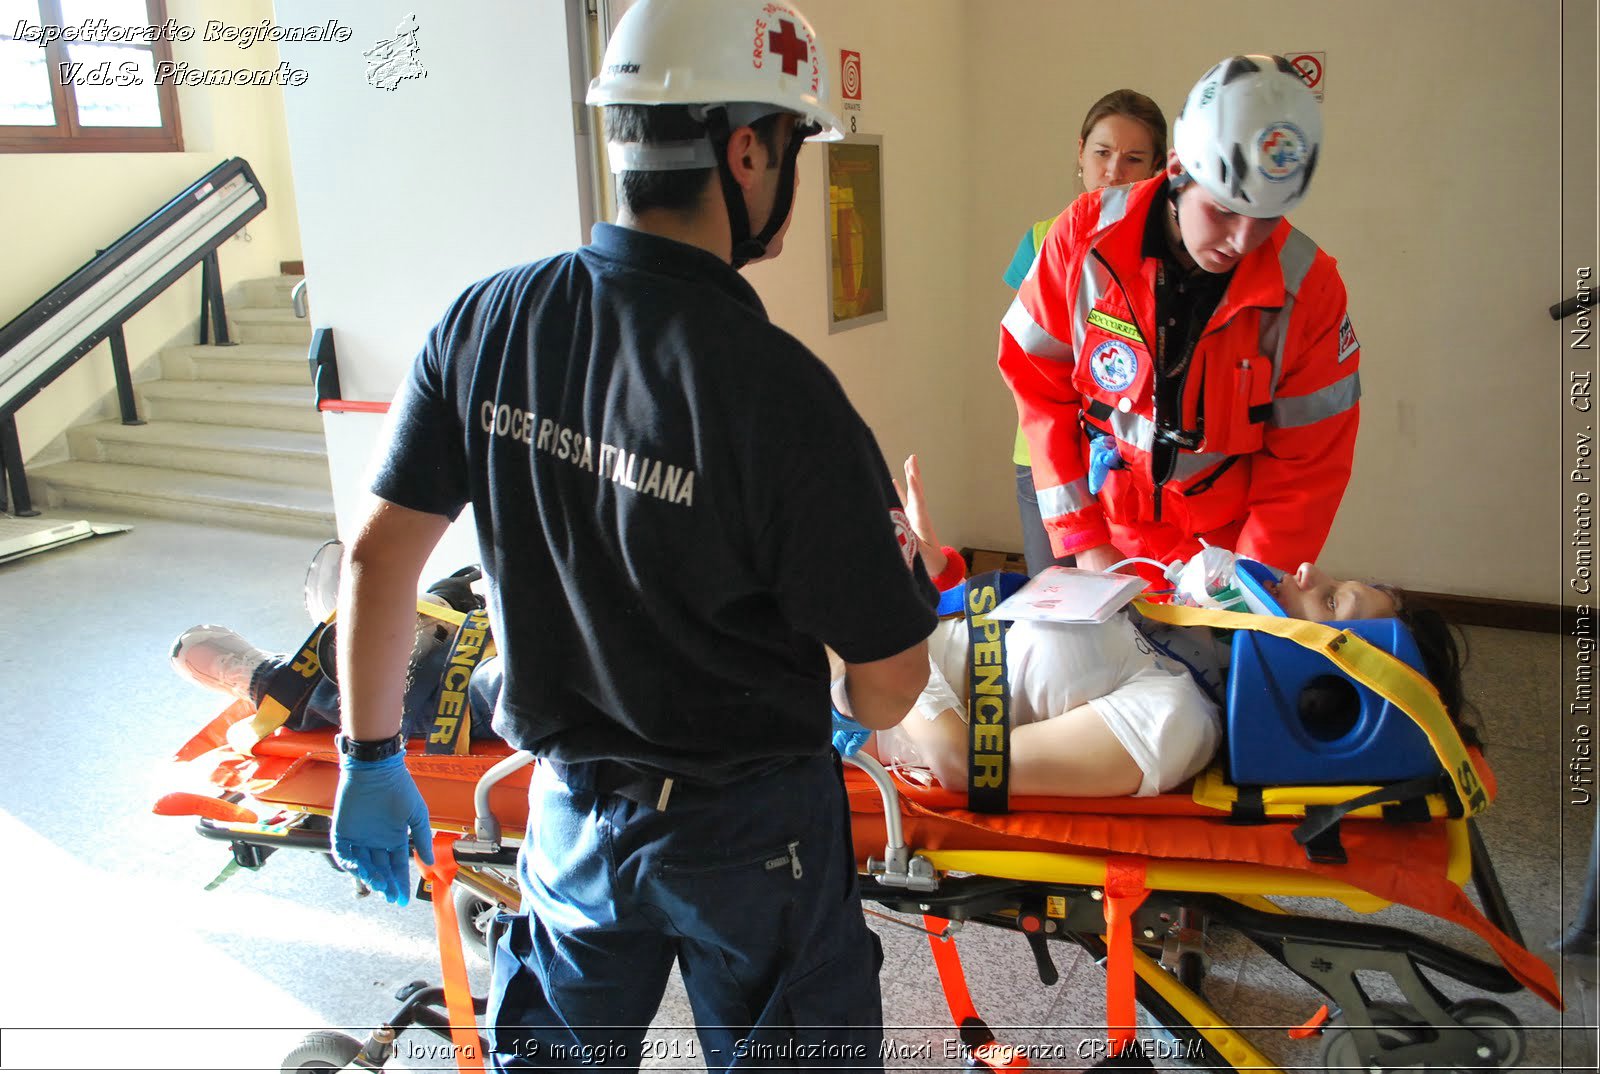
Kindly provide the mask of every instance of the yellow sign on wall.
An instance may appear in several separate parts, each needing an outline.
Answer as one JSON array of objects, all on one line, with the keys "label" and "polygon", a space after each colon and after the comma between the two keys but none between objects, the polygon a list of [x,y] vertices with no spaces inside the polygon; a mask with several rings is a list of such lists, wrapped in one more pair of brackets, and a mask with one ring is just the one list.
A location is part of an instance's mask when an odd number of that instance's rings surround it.
[{"label": "yellow sign on wall", "polygon": [[827,218],[831,279],[830,332],[886,320],[884,221],[883,216],[882,145],[879,136],[856,135],[835,143],[828,143],[828,191]]}]

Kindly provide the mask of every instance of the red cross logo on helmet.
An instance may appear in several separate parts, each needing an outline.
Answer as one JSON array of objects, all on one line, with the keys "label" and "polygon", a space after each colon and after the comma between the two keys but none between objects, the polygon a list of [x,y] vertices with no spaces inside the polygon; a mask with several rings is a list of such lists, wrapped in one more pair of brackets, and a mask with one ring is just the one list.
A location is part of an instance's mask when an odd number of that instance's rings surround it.
[{"label": "red cross logo on helmet", "polygon": [[809,48],[805,39],[796,34],[795,24],[787,19],[781,19],[779,31],[769,31],[769,47],[772,53],[781,57],[783,62],[783,73],[787,75],[798,75],[800,64],[809,61]]}]

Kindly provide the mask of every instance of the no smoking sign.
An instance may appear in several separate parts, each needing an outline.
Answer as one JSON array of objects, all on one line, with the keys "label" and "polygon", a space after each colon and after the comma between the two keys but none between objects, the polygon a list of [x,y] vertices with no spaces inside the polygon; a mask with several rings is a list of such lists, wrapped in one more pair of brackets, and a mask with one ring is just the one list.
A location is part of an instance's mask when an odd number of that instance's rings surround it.
[{"label": "no smoking sign", "polygon": [[1324,90],[1326,78],[1325,52],[1296,52],[1283,53],[1319,102],[1324,100]]}]

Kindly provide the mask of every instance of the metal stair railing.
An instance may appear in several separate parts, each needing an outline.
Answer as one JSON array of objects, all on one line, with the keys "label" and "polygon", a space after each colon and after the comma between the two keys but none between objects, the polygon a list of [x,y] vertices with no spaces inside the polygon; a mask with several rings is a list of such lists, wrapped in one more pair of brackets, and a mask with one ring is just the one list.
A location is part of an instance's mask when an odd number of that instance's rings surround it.
[{"label": "metal stair railing", "polygon": [[139,425],[123,331],[125,322],[195,266],[201,266],[200,344],[230,345],[216,250],[266,208],[267,198],[247,160],[232,157],[218,165],[89,261],[0,329],[0,513],[6,512],[8,484],[13,515],[36,516],[28,490],[15,420],[19,409],[102,342],[109,340],[122,424]]}]

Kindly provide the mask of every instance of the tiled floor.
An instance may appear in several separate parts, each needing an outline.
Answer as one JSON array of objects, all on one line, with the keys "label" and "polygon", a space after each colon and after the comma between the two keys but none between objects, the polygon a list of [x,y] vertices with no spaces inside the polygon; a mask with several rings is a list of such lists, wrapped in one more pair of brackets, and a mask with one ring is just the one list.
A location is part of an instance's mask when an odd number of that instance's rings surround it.
[{"label": "tiled floor", "polygon": [[[206,892],[228,853],[193,836],[186,821],[151,816],[150,804],[173,784],[163,759],[216,711],[215,697],[174,677],[164,660],[175,634],[202,620],[228,623],[262,643],[288,646],[307,630],[298,591],[314,542],[134,519],[135,530],[123,536],[99,538],[0,568],[0,689],[9,704],[0,728],[0,842],[8,882],[0,885],[8,970],[0,976],[0,1070],[271,1070],[303,1032],[334,1026],[361,1034],[394,1008],[393,991],[413,978],[438,978],[431,917],[422,904],[403,909],[353,897],[350,883],[314,854],[283,854]],[[1530,949],[1539,955],[1575,909],[1595,811],[1561,804],[1566,737],[1558,721],[1563,699],[1558,643],[1548,636],[1473,629],[1470,691],[1480,708],[1502,796],[1482,826]],[[958,940],[976,1005],[1004,1041],[1029,1048],[1038,1067],[1080,1068],[1104,1019],[1103,973],[1093,960],[1067,944],[1052,945],[1060,982],[1045,987],[1019,934],[973,925]],[[1306,1019],[1318,1005],[1309,988],[1235,933],[1212,935],[1208,1001],[1264,1050],[1287,1069],[1316,1067],[1317,1044],[1291,1041],[1281,1027]],[[953,1070],[961,1067],[926,941],[913,930],[872,919],[887,954],[882,977],[891,1069]],[[1528,1026],[1525,1070],[1594,1070],[1595,972],[1592,962],[1561,967],[1569,1010],[1563,1018],[1526,992],[1500,998]],[[688,1005],[676,983],[659,1013],[657,1037],[681,1040],[678,1055],[694,1053]],[[1476,938],[1414,912],[1390,909],[1374,918],[1483,952]],[[392,1069],[430,1069],[419,1040]],[[700,1069],[699,1064],[666,1060],[658,1068]]]}]

